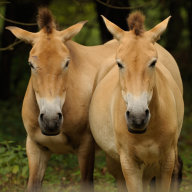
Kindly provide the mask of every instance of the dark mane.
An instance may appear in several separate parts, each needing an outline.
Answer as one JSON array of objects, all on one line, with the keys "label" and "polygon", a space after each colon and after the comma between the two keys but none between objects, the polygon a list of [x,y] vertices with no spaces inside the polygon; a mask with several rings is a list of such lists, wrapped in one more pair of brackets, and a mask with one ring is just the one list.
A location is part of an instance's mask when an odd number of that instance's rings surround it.
[{"label": "dark mane", "polygon": [[51,32],[52,34],[52,29],[56,27],[55,24],[53,16],[50,10],[44,7],[40,7],[42,8],[39,8],[38,12],[37,21],[39,28],[42,29],[44,28],[46,33],[50,34]]},{"label": "dark mane", "polygon": [[131,13],[127,19],[128,25],[130,30],[133,30],[136,36],[137,36],[141,35],[144,31],[144,25],[145,17],[140,11],[136,11],[132,13]]}]

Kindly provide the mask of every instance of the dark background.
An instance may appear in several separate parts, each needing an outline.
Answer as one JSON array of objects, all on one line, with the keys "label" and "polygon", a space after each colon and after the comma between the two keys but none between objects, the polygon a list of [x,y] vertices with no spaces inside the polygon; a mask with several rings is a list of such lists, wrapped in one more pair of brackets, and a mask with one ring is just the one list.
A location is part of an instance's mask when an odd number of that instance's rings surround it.
[{"label": "dark background", "polygon": [[[140,10],[146,15],[146,28],[150,29],[170,15],[172,16],[167,31],[163,34],[159,43],[165,47],[175,58],[179,66],[184,86],[185,116],[183,130],[180,138],[179,147],[182,158],[184,161],[184,181],[182,185],[182,191],[192,191],[190,183],[192,176],[192,150],[190,150],[192,142],[192,98],[192,2],[188,0],[124,0],[31,0],[0,0],[0,190],[10,191],[12,185],[18,186],[17,191],[22,190],[27,177],[27,161],[24,148],[26,134],[22,122],[20,113],[23,99],[30,75],[30,70],[27,61],[31,45],[26,44],[16,39],[5,27],[11,25],[17,26],[27,30],[36,32],[38,29],[36,23],[37,8],[40,6],[48,6],[52,11],[56,19],[59,28],[63,29],[73,24],[82,20],[90,20],[83,29],[73,40],[85,45],[96,45],[106,42],[112,38],[101,19],[100,15],[103,15],[123,29],[128,30],[126,19],[129,13],[135,10]],[[78,189],[79,176],[79,172],[76,161],[76,157],[70,155],[63,157],[54,156],[49,164],[56,166],[55,168],[49,168],[45,180],[49,183],[55,184],[59,189],[71,191],[71,183],[77,183]],[[106,191],[116,191],[114,181],[111,176],[107,173],[103,154],[98,152],[97,156],[95,176],[97,184],[97,189],[103,191],[106,186]],[[23,159],[18,164],[18,158]]]}]

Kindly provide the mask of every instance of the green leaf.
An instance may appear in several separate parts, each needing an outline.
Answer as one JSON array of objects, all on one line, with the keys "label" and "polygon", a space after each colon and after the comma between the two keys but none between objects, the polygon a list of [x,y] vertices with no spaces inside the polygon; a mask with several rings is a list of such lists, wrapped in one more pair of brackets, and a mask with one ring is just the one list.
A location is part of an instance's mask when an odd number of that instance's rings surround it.
[{"label": "green leaf", "polygon": [[24,166],[22,169],[22,176],[25,178],[29,177],[28,176],[27,171],[28,173],[28,166]]},{"label": "green leaf", "polygon": [[19,166],[18,165],[14,165],[12,171],[13,174],[17,174],[19,171]]}]

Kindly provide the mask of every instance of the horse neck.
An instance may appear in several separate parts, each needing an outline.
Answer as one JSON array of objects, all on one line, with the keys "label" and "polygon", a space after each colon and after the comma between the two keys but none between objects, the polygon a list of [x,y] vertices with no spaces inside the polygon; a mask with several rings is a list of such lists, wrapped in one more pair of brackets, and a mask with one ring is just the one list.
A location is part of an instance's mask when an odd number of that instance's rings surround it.
[{"label": "horse neck", "polygon": [[75,46],[74,50],[72,46],[70,52],[71,56],[71,60],[68,73],[66,96],[66,99],[63,108],[63,114],[67,115],[70,111],[72,114],[73,110],[82,110],[82,105],[86,109],[88,105],[90,102],[94,84],[94,79],[96,72],[97,71],[92,70],[91,66],[91,63],[86,63],[86,59],[82,57],[85,55],[81,55],[81,51],[78,51],[76,47]]},{"label": "horse neck", "polygon": [[31,114],[31,116],[38,116],[39,112],[39,108],[37,102],[34,89],[33,90],[32,82],[31,78],[30,78],[27,89],[25,95],[23,102],[22,113],[26,113],[26,112]]},{"label": "horse neck", "polygon": [[[101,67],[103,70],[103,64],[107,64],[105,62],[105,58],[108,63],[108,58],[113,58],[115,57],[117,42],[109,42],[109,44],[107,44],[96,46],[91,46],[89,47],[83,46],[72,41],[67,41],[66,44],[70,52],[71,57],[72,59],[71,68],[69,68],[68,81],[67,101],[66,102],[70,101],[72,102],[75,100],[79,100],[79,102],[83,102],[83,104],[87,105],[90,101],[93,92],[95,87],[96,87],[97,82],[98,72],[100,75],[101,71]],[[110,66],[110,64],[106,66],[106,70],[102,71],[105,75],[105,73]]]},{"label": "horse neck", "polygon": [[156,78],[155,85],[153,89],[153,95],[151,101],[149,105],[150,112],[153,119],[155,120],[159,115],[160,99],[161,89],[160,85],[161,87],[160,83],[161,84],[158,72],[156,72]]},{"label": "horse neck", "polygon": [[150,111],[152,115],[154,115],[159,107],[159,94],[157,86],[155,84],[155,87],[153,89],[153,95],[150,103],[149,106]]}]

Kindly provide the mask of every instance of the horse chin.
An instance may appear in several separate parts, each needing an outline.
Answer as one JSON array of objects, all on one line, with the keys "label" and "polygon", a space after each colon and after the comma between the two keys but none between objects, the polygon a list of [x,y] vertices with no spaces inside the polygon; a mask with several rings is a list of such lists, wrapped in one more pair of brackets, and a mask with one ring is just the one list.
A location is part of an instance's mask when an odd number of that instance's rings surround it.
[{"label": "horse chin", "polygon": [[146,132],[147,128],[147,127],[142,128],[144,129],[139,129],[133,128],[129,126],[128,127],[128,131],[133,134],[142,134]]}]

